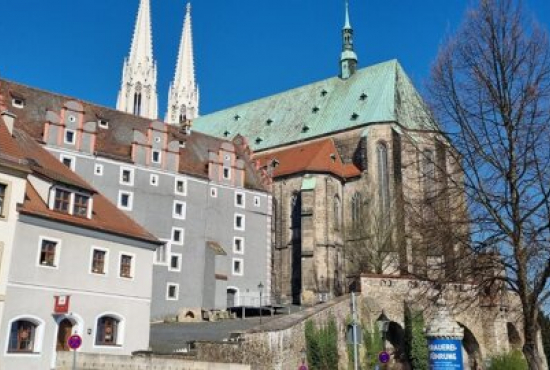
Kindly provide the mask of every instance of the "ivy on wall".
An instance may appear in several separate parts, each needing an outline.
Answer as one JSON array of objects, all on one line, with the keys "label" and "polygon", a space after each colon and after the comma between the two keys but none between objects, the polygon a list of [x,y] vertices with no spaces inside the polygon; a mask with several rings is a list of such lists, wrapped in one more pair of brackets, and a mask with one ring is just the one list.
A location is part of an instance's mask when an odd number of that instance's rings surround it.
[{"label": "ivy on wall", "polygon": [[367,325],[364,326],[363,335],[363,341],[365,349],[365,356],[363,364],[366,364],[366,369],[369,370],[375,369],[375,368],[378,363],[378,355],[384,348],[383,339],[378,327],[375,323],[370,331]]},{"label": "ivy on wall", "polygon": [[424,332],[424,318],[421,311],[414,311],[407,307],[405,307],[405,337],[407,355],[413,370],[428,370],[428,344]]}]

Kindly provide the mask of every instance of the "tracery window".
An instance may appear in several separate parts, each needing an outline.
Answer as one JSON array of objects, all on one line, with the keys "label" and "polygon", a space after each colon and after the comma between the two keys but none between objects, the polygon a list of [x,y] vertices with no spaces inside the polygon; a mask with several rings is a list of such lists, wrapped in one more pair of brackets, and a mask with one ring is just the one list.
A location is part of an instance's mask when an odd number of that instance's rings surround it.
[{"label": "tracery window", "polygon": [[382,214],[386,214],[389,210],[390,198],[389,179],[388,162],[388,150],[386,145],[383,141],[377,144],[377,162],[378,168],[377,175],[378,173],[379,201],[380,209]]},{"label": "tracery window", "polygon": [[301,239],[301,213],[302,207],[301,194],[297,192],[292,195],[291,201],[291,219],[292,239]]},{"label": "tracery window", "polygon": [[341,229],[341,224],[342,220],[341,213],[341,203],[340,199],[337,194],[334,198],[333,205],[334,211],[333,209],[334,215],[334,230],[338,231],[339,230]]},{"label": "tracery window", "polygon": [[354,228],[360,226],[362,215],[362,198],[360,193],[356,192],[352,197],[351,204],[351,210],[352,224]]}]

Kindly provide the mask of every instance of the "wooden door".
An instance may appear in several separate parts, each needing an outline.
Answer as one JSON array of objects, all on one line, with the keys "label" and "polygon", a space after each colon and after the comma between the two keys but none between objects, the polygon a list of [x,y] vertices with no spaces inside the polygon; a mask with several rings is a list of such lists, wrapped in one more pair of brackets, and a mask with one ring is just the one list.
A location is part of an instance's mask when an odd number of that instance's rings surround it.
[{"label": "wooden door", "polygon": [[70,350],[68,346],[67,342],[69,338],[72,334],[73,324],[70,320],[65,319],[60,322],[58,326],[57,345],[57,351],[68,351]]}]

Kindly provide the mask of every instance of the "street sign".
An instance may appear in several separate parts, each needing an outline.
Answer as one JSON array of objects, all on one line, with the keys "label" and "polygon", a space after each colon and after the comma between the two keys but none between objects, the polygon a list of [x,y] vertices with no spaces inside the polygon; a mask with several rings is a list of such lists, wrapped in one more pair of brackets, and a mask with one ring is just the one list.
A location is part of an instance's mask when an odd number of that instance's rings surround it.
[{"label": "street sign", "polygon": [[462,344],[461,340],[455,339],[440,339],[434,338],[428,340],[429,360],[430,369],[437,370],[463,370],[462,348]]},{"label": "street sign", "polygon": [[67,343],[70,349],[75,350],[76,350],[81,347],[82,343],[82,338],[78,335],[74,334],[76,335],[72,335],[68,340]]},{"label": "street sign", "polygon": [[301,365],[298,370],[308,370],[308,367],[305,365]]},{"label": "street sign", "polygon": [[389,362],[390,360],[390,356],[388,352],[384,351],[381,351],[378,356],[379,362],[384,364]]}]

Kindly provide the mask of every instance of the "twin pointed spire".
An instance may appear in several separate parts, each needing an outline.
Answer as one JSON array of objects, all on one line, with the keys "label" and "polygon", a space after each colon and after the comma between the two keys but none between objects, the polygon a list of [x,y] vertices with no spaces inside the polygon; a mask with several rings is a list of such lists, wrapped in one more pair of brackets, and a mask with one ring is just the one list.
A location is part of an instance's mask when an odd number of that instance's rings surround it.
[{"label": "twin pointed spire", "polygon": [[157,69],[156,62],[153,58],[150,0],[140,0],[139,8],[131,47],[129,57],[125,59],[123,67],[122,85],[117,100],[117,109],[123,111],[136,115],[152,119],[158,118],[158,98],[156,89],[157,83]]},{"label": "twin pointed spire", "polygon": [[340,63],[340,75],[342,79],[348,79],[355,73],[357,69],[358,59],[353,47],[353,29],[351,26],[349,14],[349,0],[345,0],[345,24],[342,31],[343,35],[343,50],[341,54]]},{"label": "twin pointed spire", "polygon": [[183,124],[187,121],[198,117],[199,105],[199,92],[195,80],[194,58],[192,36],[191,5],[189,2],[187,5],[179,51],[174,80],[170,86],[168,107],[165,119],[167,123],[178,125]]}]

